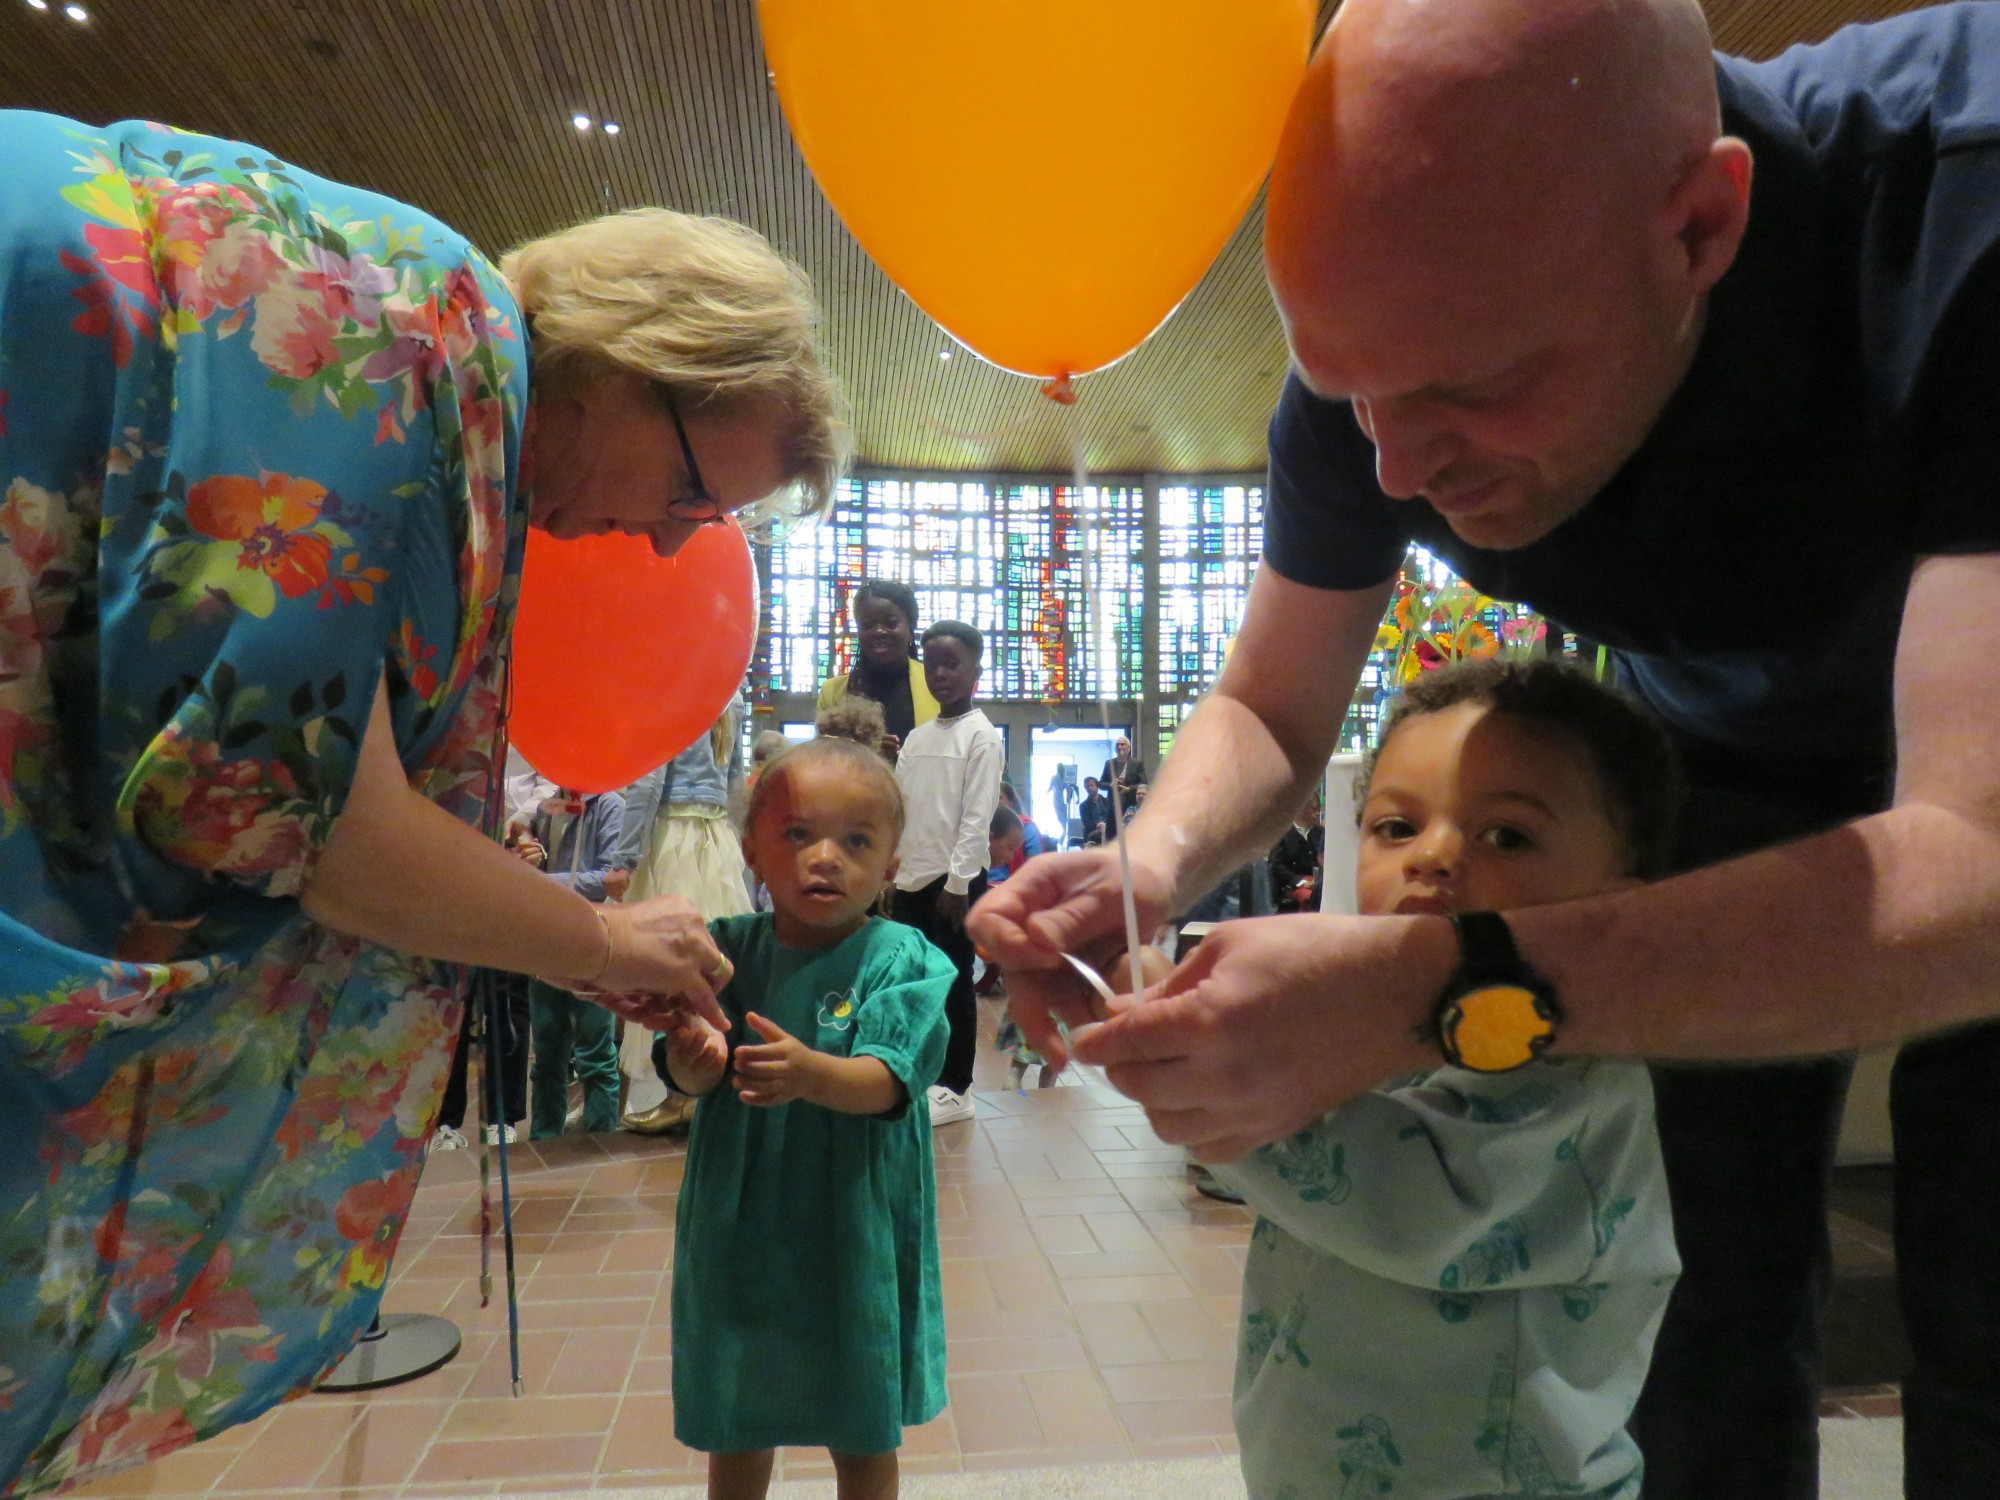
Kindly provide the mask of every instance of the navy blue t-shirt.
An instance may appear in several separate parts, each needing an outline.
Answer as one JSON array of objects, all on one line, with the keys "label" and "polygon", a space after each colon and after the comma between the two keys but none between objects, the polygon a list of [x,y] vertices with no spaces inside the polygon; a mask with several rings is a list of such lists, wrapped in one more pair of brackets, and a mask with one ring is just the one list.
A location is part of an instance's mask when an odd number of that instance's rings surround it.
[{"label": "navy blue t-shirt", "polygon": [[1373,452],[1348,403],[1319,400],[1292,378],[1271,423],[1265,561],[1290,581],[1323,588],[1371,587],[1394,574],[1412,540],[1432,549],[1484,593],[1526,604],[1617,652],[1622,682],[1649,702],[1675,733],[1694,792],[1686,861],[1699,863],[1883,808],[1893,780],[1892,667],[1901,610],[1915,558],[2000,549],[2000,3],[1944,5],[1860,28],[1762,64],[1717,57],[1725,129],[1750,143],[1756,164],[1749,225],[1737,261],[1712,292],[1704,339],[1688,376],[1642,448],[1584,510],[1540,541],[1515,551],[1486,551],[1459,540],[1426,501],[1391,501],[1376,484]]}]

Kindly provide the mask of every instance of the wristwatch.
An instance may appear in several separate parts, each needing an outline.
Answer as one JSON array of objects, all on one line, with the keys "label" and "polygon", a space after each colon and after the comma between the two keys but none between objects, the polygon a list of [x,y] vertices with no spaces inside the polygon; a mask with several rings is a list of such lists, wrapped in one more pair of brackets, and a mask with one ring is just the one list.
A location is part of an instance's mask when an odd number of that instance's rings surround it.
[{"label": "wristwatch", "polygon": [[1495,912],[1472,912],[1449,916],[1460,947],[1461,962],[1442,990],[1426,1039],[1435,1040],[1448,1063],[1476,1072],[1499,1073],[1517,1069],[1536,1059],[1552,1045],[1563,1017],[1552,986],[1520,957],[1505,920]]}]

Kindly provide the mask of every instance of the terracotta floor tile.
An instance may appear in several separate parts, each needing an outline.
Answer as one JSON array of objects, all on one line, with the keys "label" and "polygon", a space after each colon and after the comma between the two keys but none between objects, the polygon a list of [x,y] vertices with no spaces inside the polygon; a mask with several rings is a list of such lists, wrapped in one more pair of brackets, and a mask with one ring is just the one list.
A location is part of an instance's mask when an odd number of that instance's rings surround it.
[{"label": "terracotta floor tile", "polygon": [[1063,1281],[1061,1289],[1071,1304],[1106,1301],[1161,1301],[1192,1296],[1192,1290],[1178,1274],[1115,1276]]},{"label": "terracotta floor tile", "polygon": [[1142,1277],[1171,1274],[1181,1268],[1160,1248],[1150,1247],[1145,1249],[1117,1252],[1099,1251],[1083,1254],[1050,1255],[1049,1263],[1057,1278],[1065,1283],[1099,1277]]},{"label": "terracotta floor tile", "polygon": [[1157,1439],[1133,1442],[1133,1447],[1136,1458],[1143,1462],[1176,1460],[1218,1456],[1218,1439],[1198,1436]]},{"label": "terracotta floor tile", "polygon": [[1188,1399],[1118,1403],[1116,1408],[1133,1442],[1172,1437],[1203,1436],[1218,1437],[1233,1436],[1231,1405],[1228,1396],[1210,1396]]},{"label": "terracotta floor tile", "polygon": [[1218,1396],[1228,1398],[1233,1378],[1233,1360],[1206,1360],[1130,1366],[1105,1370],[1101,1377],[1112,1398],[1122,1405],[1135,1402],[1179,1400]]},{"label": "terracotta floor tile", "polygon": [[667,1395],[628,1395],[623,1399],[600,1464],[599,1473],[705,1470],[705,1457],[681,1445],[674,1437],[672,1403]]},{"label": "terracotta floor tile", "polygon": [[1214,1308],[1201,1299],[1138,1303],[1138,1309],[1168,1361],[1188,1361],[1233,1359],[1236,1342],[1237,1316],[1233,1307],[1226,1318],[1219,1318]]},{"label": "terracotta floor tile", "polygon": [[1167,1357],[1135,1303],[1098,1303],[1072,1308],[1086,1348],[1093,1362],[1101,1369],[1125,1365],[1162,1363]]},{"label": "terracotta floor tile", "polygon": [[664,1272],[662,1268],[619,1273],[570,1274],[554,1273],[538,1267],[528,1280],[522,1292],[523,1305],[557,1302],[592,1301],[608,1299],[649,1299],[657,1295]]},{"label": "terracotta floor tile", "polygon": [[950,1458],[955,1467],[959,1449],[956,1427],[948,1410],[930,1422],[904,1429],[902,1445],[898,1453],[904,1468],[913,1460],[931,1458]]},{"label": "terracotta floor tile", "polygon": [[1097,1252],[1102,1248],[1080,1215],[1039,1216],[1028,1223],[1033,1243],[1044,1254],[1054,1256]]},{"label": "terracotta floor tile", "polygon": [[545,1389],[552,1395],[616,1394],[624,1391],[627,1376],[635,1360],[643,1328],[637,1326],[626,1328],[596,1328],[571,1331],[549,1372]]},{"label": "terracotta floor tile", "polygon": [[947,1336],[955,1347],[958,1341],[1003,1338],[1055,1337],[1076,1332],[1077,1324],[1069,1309],[1059,1306],[1018,1309],[970,1310],[953,1306],[948,1299],[945,1314]]},{"label": "terracotta floor tile", "polygon": [[1047,1446],[1062,1448],[1125,1443],[1129,1438],[1097,1371],[1082,1369],[1029,1373],[1023,1378]]},{"label": "terracotta floor tile", "polygon": [[1055,1336],[965,1340],[951,1347],[948,1366],[952,1372],[965,1374],[1046,1371],[1087,1367],[1089,1362],[1079,1338],[1073,1332]]},{"label": "terracotta floor tile", "polygon": [[617,1395],[599,1395],[545,1396],[529,1399],[464,1400],[455,1404],[438,1434],[440,1443],[500,1438],[556,1437],[606,1433],[619,1411],[620,1399]]},{"label": "terracotta floor tile", "polygon": [[308,1398],[287,1404],[258,1423],[256,1439],[241,1452],[216,1486],[220,1491],[258,1493],[308,1484],[323,1462],[326,1451],[344,1437],[358,1419],[360,1409],[350,1404],[321,1404]]},{"label": "terracotta floor tile", "polygon": [[1023,1197],[1020,1201],[1021,1210],[1030,1219],[1047,1216],[1066,1217],[1130,1213],[1130,1206],[1124,1197],[1103,1191],[1091,1191],[1091,1184],[1063,1184],[1069,1191],[1046,1198]]},{"label": "terracotta floor tile", "polygon": [[[1129,1462],[1134,1458],[1130,1444],[1121,1442],[1077,1447],[1047,1447],[1021,1452],[968,1453],[963,1460],[963,1469],[971,1471],[1083,1467]],[[1030,1481],[1022,1480],[1022,1491],[1031,1493]]]},{"label": "terracotta floor tile", "polygon": [[1018,1374],[950,1376],[950,1413],[956,1429],[961,1453],[968,1455],[1003,1451],[1020,1452],[1043,1447],[1039,1425],[1024,1383]]},{"label": "terracotta floor tile", "polygon": [[446,1419],[453,1403],[378,1405],[363,1408],[355,1424],[340,1441],[328,1447],[313,1483],[320,1488],[348,1488],[401,1483],[409,1479]]},{"label": "terracotta floor tile", "polygon": [[[603,1443],[602,1434],[583,1436],[492,1438],[464,1441],[440,1441],[426,1454],[414,1477],[421,1481],[489,1479],[499,1481],[534,1475],[547,1481],[587,1477],[595,1471]],[[545,1483],[543,1489],[563,1487]]]},{"label": "terracotta floor tile", "polygon": [[998,1306],[1007,1310],[1057,1306],[1063,1301],[1062,1291],[1049,1267],[1046,1257],[1038,1255],[988,1257],[982,1262],[994,1291]]}]

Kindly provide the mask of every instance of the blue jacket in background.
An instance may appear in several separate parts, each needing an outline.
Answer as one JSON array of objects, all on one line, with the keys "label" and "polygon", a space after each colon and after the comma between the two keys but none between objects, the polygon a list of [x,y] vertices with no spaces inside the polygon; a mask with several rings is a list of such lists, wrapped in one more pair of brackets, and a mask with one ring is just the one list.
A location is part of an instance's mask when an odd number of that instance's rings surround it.
[{"label": "blue jacket in background", "polygon": [[[620,844],[626,802],[619,792],[607,792],[586,798],[581,816],[563,816],[558,830],[556,816],[536,806],[530,821],[531,831],[549,852],[544,872],[592,902],[606,901],[605,877],[614,866],[613,857]],[[552,828],[556,831],[552,844],[550,838]]]}]

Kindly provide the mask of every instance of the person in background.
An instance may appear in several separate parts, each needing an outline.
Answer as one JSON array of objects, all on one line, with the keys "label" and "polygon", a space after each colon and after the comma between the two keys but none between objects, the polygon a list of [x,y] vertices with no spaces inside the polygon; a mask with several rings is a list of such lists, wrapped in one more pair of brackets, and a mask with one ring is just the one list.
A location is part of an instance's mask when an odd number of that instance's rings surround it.
[{"label": "person in background", "polygon": [[767,1492],[776,1446],[827,1446],[840,1500],[893,1500],[903,1428],[932,1420],[946,1404],[946,1357],[932,1149],[924,1095],[946,1052],[945,995],[954,982],[953,963],[910,927],[873,915],[877,894],[895,875],[903,808],[897,778],[878,755],[835,736],[790,748],[760,775],[749,810],[745,854],[773,895],[772,912],[712,923],[716,942],[737,967],[720,998],[735,1027],[726,1035],[708,1023],[668,1031],[669,1066],[678,1086],[700,1099],[677,1208],[672,1299],[674,1437],[708,1456],[709,1495],[717,1500],[756,1500]]},{"label": "person in background", "polygon": [[1316,910],[1322,881],[1325,836],[1318,793],[1316,788],[1300,805],[1291,825],[1281,837],[1269,856],[1270,871],[1277,911],[1281,913]]},{"label": "person in background", "polygon": [[[732,769],[736,765],[738,719],[733,707],[681,754],[626,789],[624,822],[606,887],[612,896],[634,902],[669,893],[689,901],[705,922],[751,910],[752,895],[736,829],[730,823]],[[640,1135],[660,1135],[684,1127],[693,1114],[693,1102],[666,1086],[654,1032],[628,1020],[620,1050],[621,1067],[634,1100],[622,1116],[621,1127]]]},{"label": "person in background", "polygon": [[1115,782],[1119,797],[1129,804],[1133,792],[1147,780],[1144,764],[1134,756],[1131,739],[1121,735],[1116,739],[1113,757],[1106,762],[1099,778],[1102,790],[1108,800],[1113,796],[1112,789]]},{"label": "person in background", "polygon": [[[620,1085],[615,1015],[568,990],[535,978],[529,982],[529,1000],[534,1053],[530,1077],[530,1139],[561,1137],[565,1130],[569,1079],[573,1067],[583,1093],[581,1125],[586,1133],[607,1133],[618,1127]],[[531,815],[530,836],[515,851],[550,877],[595,904],[607,901],[605,878],[610,872],[623,818],[623,797],[614,791],[586,797],[562,788],[539,803]]]},{"label": "person in background", "polygon": [[816,707],[823,712],[851,695],[872,700],[882,705],[887,731],[883,752],[893,760],[915,726],[935,718],[940,708],[924,677],[917,647],[917,605],[914,593],[906,584],[888,580],[867,580],[854,592],[852,605],[856,628],[856,650],[851,671],[828,679],[821,687]]},{"label": "person in background", "polygon": [[[469,1144],[465,1132],[468,1111],[471,1056],[477,1028],[487,1023],[479,999],[490,985],[496,1000],[498,1077],[488,1065],[483,1043],[480,1059],[485,1094],[480,1111],[489,1144],[517,1141],[517,1124],[527,1117],[532,1013],[530,977],[508,971],[476,969],[467,973],[466,1001],[442,1099],[433,1149],[440,1151],[462,1150]],[[518,839],[507,846],[519,856],[527,845]]]},{"label": "person in background", "polygon": [[1097,777],[1085,777],[1084,782],[1084,795],[1079,805],[1078,818],[1081,827],[1080,842],[1084,847],[1104,843],[1110,819],[1110,798]]},{"label": "person in background", "polygon": [[983,635],[967,623],[936,622],[923,636],[925,680],[939,704],[938,717],[916,728],[900,750],[896,771],[908,813],[900,847],[894,906],[895,918],[917,928],[951,958],[959,973],[946,1002],[951,1039],[941,1074],[927,1096],[933,1125],[971,1118],[970,1092],[977,1042],[977,1004],[974,994],[974,949],[964,927],[968,906],[984,894],[991,819],[999,803],[1005,753],[999,732],[972,703],[982,669]]}]

